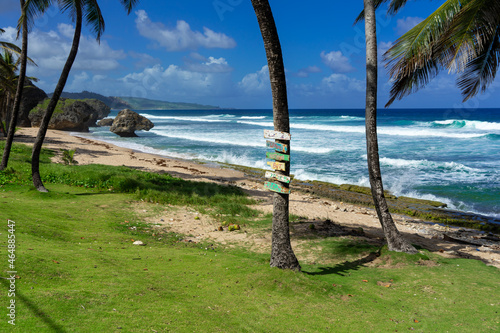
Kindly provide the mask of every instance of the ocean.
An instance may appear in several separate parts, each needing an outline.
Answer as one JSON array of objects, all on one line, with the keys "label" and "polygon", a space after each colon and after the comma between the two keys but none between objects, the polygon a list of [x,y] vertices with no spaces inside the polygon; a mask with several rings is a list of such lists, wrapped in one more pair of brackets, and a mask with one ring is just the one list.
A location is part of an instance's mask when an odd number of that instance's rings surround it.
[{"label": "ocean", "polygon": [[[446,203],[448,208],[500,218],[500,109],[385,109],[378,112],[378,127],[379,149],[384,187],[395,195],[440,201]],[[267,169],[265,154],[267,149],[263,135],[263,129],[273,129],[272,110],[242,110],[218,109],[214,110],[147,110],[138,112],[155,123],[155,127],[148,132],[138,131],[139,138],[121,138],[110,132],[108,127],[92,128],[90,133],[78,135],[103,141],[140,151],[176,158],[214,162],[220,162]],[[318,180],[338,184],[354,184],[369,187],[364,124],[364,110],[358,109],[312,110],[290,110],[291,139],[291,173],[301,180]],[[118,111],[112,111],[110,117],[115,117]]]}]

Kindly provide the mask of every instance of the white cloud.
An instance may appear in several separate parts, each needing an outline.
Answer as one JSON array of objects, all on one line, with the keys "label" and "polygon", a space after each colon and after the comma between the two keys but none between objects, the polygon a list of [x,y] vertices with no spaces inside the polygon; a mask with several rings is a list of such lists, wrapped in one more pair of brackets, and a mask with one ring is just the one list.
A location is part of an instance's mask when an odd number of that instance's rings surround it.
[{"label": "white cloud", "polygon": [[308,77],[312,73],[317,73],[321,72],[321,69],[319,67],[315,66],[308,66],[308,67],[301,69],[295,74],[295,76],[303,78]]},{"label": "white cloud", "polygon": [[323,63],[333,70],[334,72],[339,73],[344,73],[351,72],[355,70],[351,65],[349,59],[343,55],[341,51],[334,51],[327,53],[323,51],[320,56],[321,56]]},{"label": "white cloud", "polygon": [[229,65],[225,58],[219,57],[221,58],[216,58],[211,56],[208,58],[206,58],[201,55],[197,53],[192,53],[190,58],[186,59],[186,66],[190,71],[202,73],[223,73],[230,72],[234,69]]},{"label": "white cloud", "polygon": [[344,74],[333,74],[328,77],[325,77],[322,81],[322,86],[327,90],[333,92],[361,92],[365,91],[365,85],[364,81],[349,77]]},{"label": "white cloud", "polygon": [[135,12],[137,17],[135,21],[137,29],[142,36],[154,41],[169,51],[174,51],[195,50],[199,48],[221,48],[226,49],[235,47],[236,43],[234,39],[222,33],[218,33],[208,28],[204,27],[202,33],[198,31],[193,31],[187,22],[181,20],[177,21],[176,27],[171,29],[165,26],[161,23],[152,22],[144,10],[139,10]]},{"label": "white cloud", "polygon": [[[37,63],[38,67],[30,67],[30,75],[54,75],[59,74],[65,63],[71,47],[73,36],[74,27],[66,24],[59,24],[57,31],[51,30],[47,32],[35,30],[29,34],[29,56]],[[72,70],[107,71],[116,69],[120,66],[118,60],[123,59],[127,56],[123,50],[115,50],[110,47],[108,43],[104,40],[99,44],[94,38],[82,35],[80,39],[79,50],[74,64]],[[14,27],[8,27],[5,34],[1,36],[6,41],[18,43],[15,39],[16,33]]]},{"label": "white cloud", "polygon": [[271,91],[270,85],[269,70],[267,65],[264,65],[259,71],[245,75],[241,81],[238,84],[241,90],[246,94],[251,95],[260,94]]},{"label": "white cloud", "polygon": [[423,21],[423,18],[417,17],[407,17],[403,19],[398,19],[397,22],[396,31],[398,35],[402,35],[414,27],[418,24]]}]

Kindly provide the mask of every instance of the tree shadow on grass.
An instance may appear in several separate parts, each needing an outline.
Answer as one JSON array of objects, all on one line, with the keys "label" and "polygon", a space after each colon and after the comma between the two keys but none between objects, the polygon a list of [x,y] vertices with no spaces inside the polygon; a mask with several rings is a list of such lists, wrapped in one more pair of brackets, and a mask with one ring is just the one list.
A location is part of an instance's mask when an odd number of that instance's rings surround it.
[{"label": "tree shadow on grass", "polygon": [[302,271],[306,274],[311,275],[328,275],[335,274],[343,276],[347,275],[349,271],[357,270],[365,266],[365,264],[369,263],[373,261],[380,256],[381,252],[381,248],[376,252],[371,252],[366,256],[357,260],[353,261],[346,261],[340,264],[336,265],[332,267],[318,267],[319,271],[310,272]]},{"label": "tree shadow on grass", "polygon": [[[42,320],[51,330],[55,332],[62,333],[66,332],[63,327],[59,325],[53,320],[49,318],[47,314],[21,293],[17,289],[15,295],[16,300],[20,300],[22,304],[26,306],[26,308],[30,310],[33,315],[34,316]],[[10,280],[4,279],[0,279],[7,291],[10,286]]]}]

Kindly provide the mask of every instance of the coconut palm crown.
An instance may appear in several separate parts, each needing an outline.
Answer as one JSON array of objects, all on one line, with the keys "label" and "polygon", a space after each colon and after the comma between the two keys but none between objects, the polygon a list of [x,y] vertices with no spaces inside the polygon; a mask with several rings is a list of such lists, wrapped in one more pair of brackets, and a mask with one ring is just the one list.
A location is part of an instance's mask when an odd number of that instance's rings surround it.
[{"label": "coconut palm crown", "polygon": [[480,91],[484,92],[488,86],[494,79],[499,65],[500,45],[500,0],[447,0],[433,13],[423,21],[398,39],[393,47],[386,52],[384,56],[391,77],[393,81],[390,98],[386,106],[420,89],[428,83],[443,69],[457,73],[457,85],[461,91],[464,102],[476,95]]}]

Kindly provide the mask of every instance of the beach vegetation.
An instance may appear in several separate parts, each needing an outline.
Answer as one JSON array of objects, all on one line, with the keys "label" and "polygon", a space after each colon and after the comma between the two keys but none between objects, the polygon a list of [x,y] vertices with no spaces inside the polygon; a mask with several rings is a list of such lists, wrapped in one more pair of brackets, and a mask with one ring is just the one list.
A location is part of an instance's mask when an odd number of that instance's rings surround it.
[{"label": "beach vegetation", "polygon": [[75,150],[71,150],[61,149],[63,163],[67,165],[71,165],[78,164],[78,163],[74,158]]},{"label": "beach vegetation", "polygon": [[[16,326],[0,321],[0,331],[21,332],[85,332],[128,331],[133,332],[173,331],[190,333],[196,326],[210,332],[272,331],[287,332],[307,329],[316,332],[396,331],[457,331],[464,332],[495,331],[500,321],[498,269],[476,260],[445,258],[422,249],[415,255],[391,252],[388,248],[354,235],[321,237],[316,228],[308,239],[302,238],[301,273],[268,267],[271,245],[263,252],[252,252],[242,243],[225,246],[211,240],[188,241],[191,237],[171,230],[160,223],[160,216],[187,205],[192,211],[204,206],[207,212],[213,204],[234,202],[241,197],[232,186],[206,187],[205,183],[186,182],[167,175],[153,174],[123,167],[70,165],[51,163],[54,152],[43,149],[41,158],[44,174],[52,173],[55,178],[49,193],[39,193],[29,182],[29,147],[15,143],[10,168],[0,173],[13,178],[0,186],[2,201],[1,217],[16,222]],[[119,193],[116,189],[67,185],[64,174],[102,181],[124,174],[137,182]],[[177,191],[180,186],[185,194],[177,195],[178,200],[160,204],[142,201],[132,189],[137,185],[151,188],[164,187],[164,191]],[[202,203],[186,201],[194,190],[201,198],[207,190],[218,200]],[[263,227],[270,233],[271,218],[264,217]],[[0,284],[8,289],[10,281],[0,278]],[[8,303],[7,293],[2,293],[0,303]],[[7,246],[7,236],[3,233],[0,245]],[[255,230],[236,222],[247,232]],[[142,214],[132,207],[140,204]],[[133,245],[140,240],[145,246]]]}]

